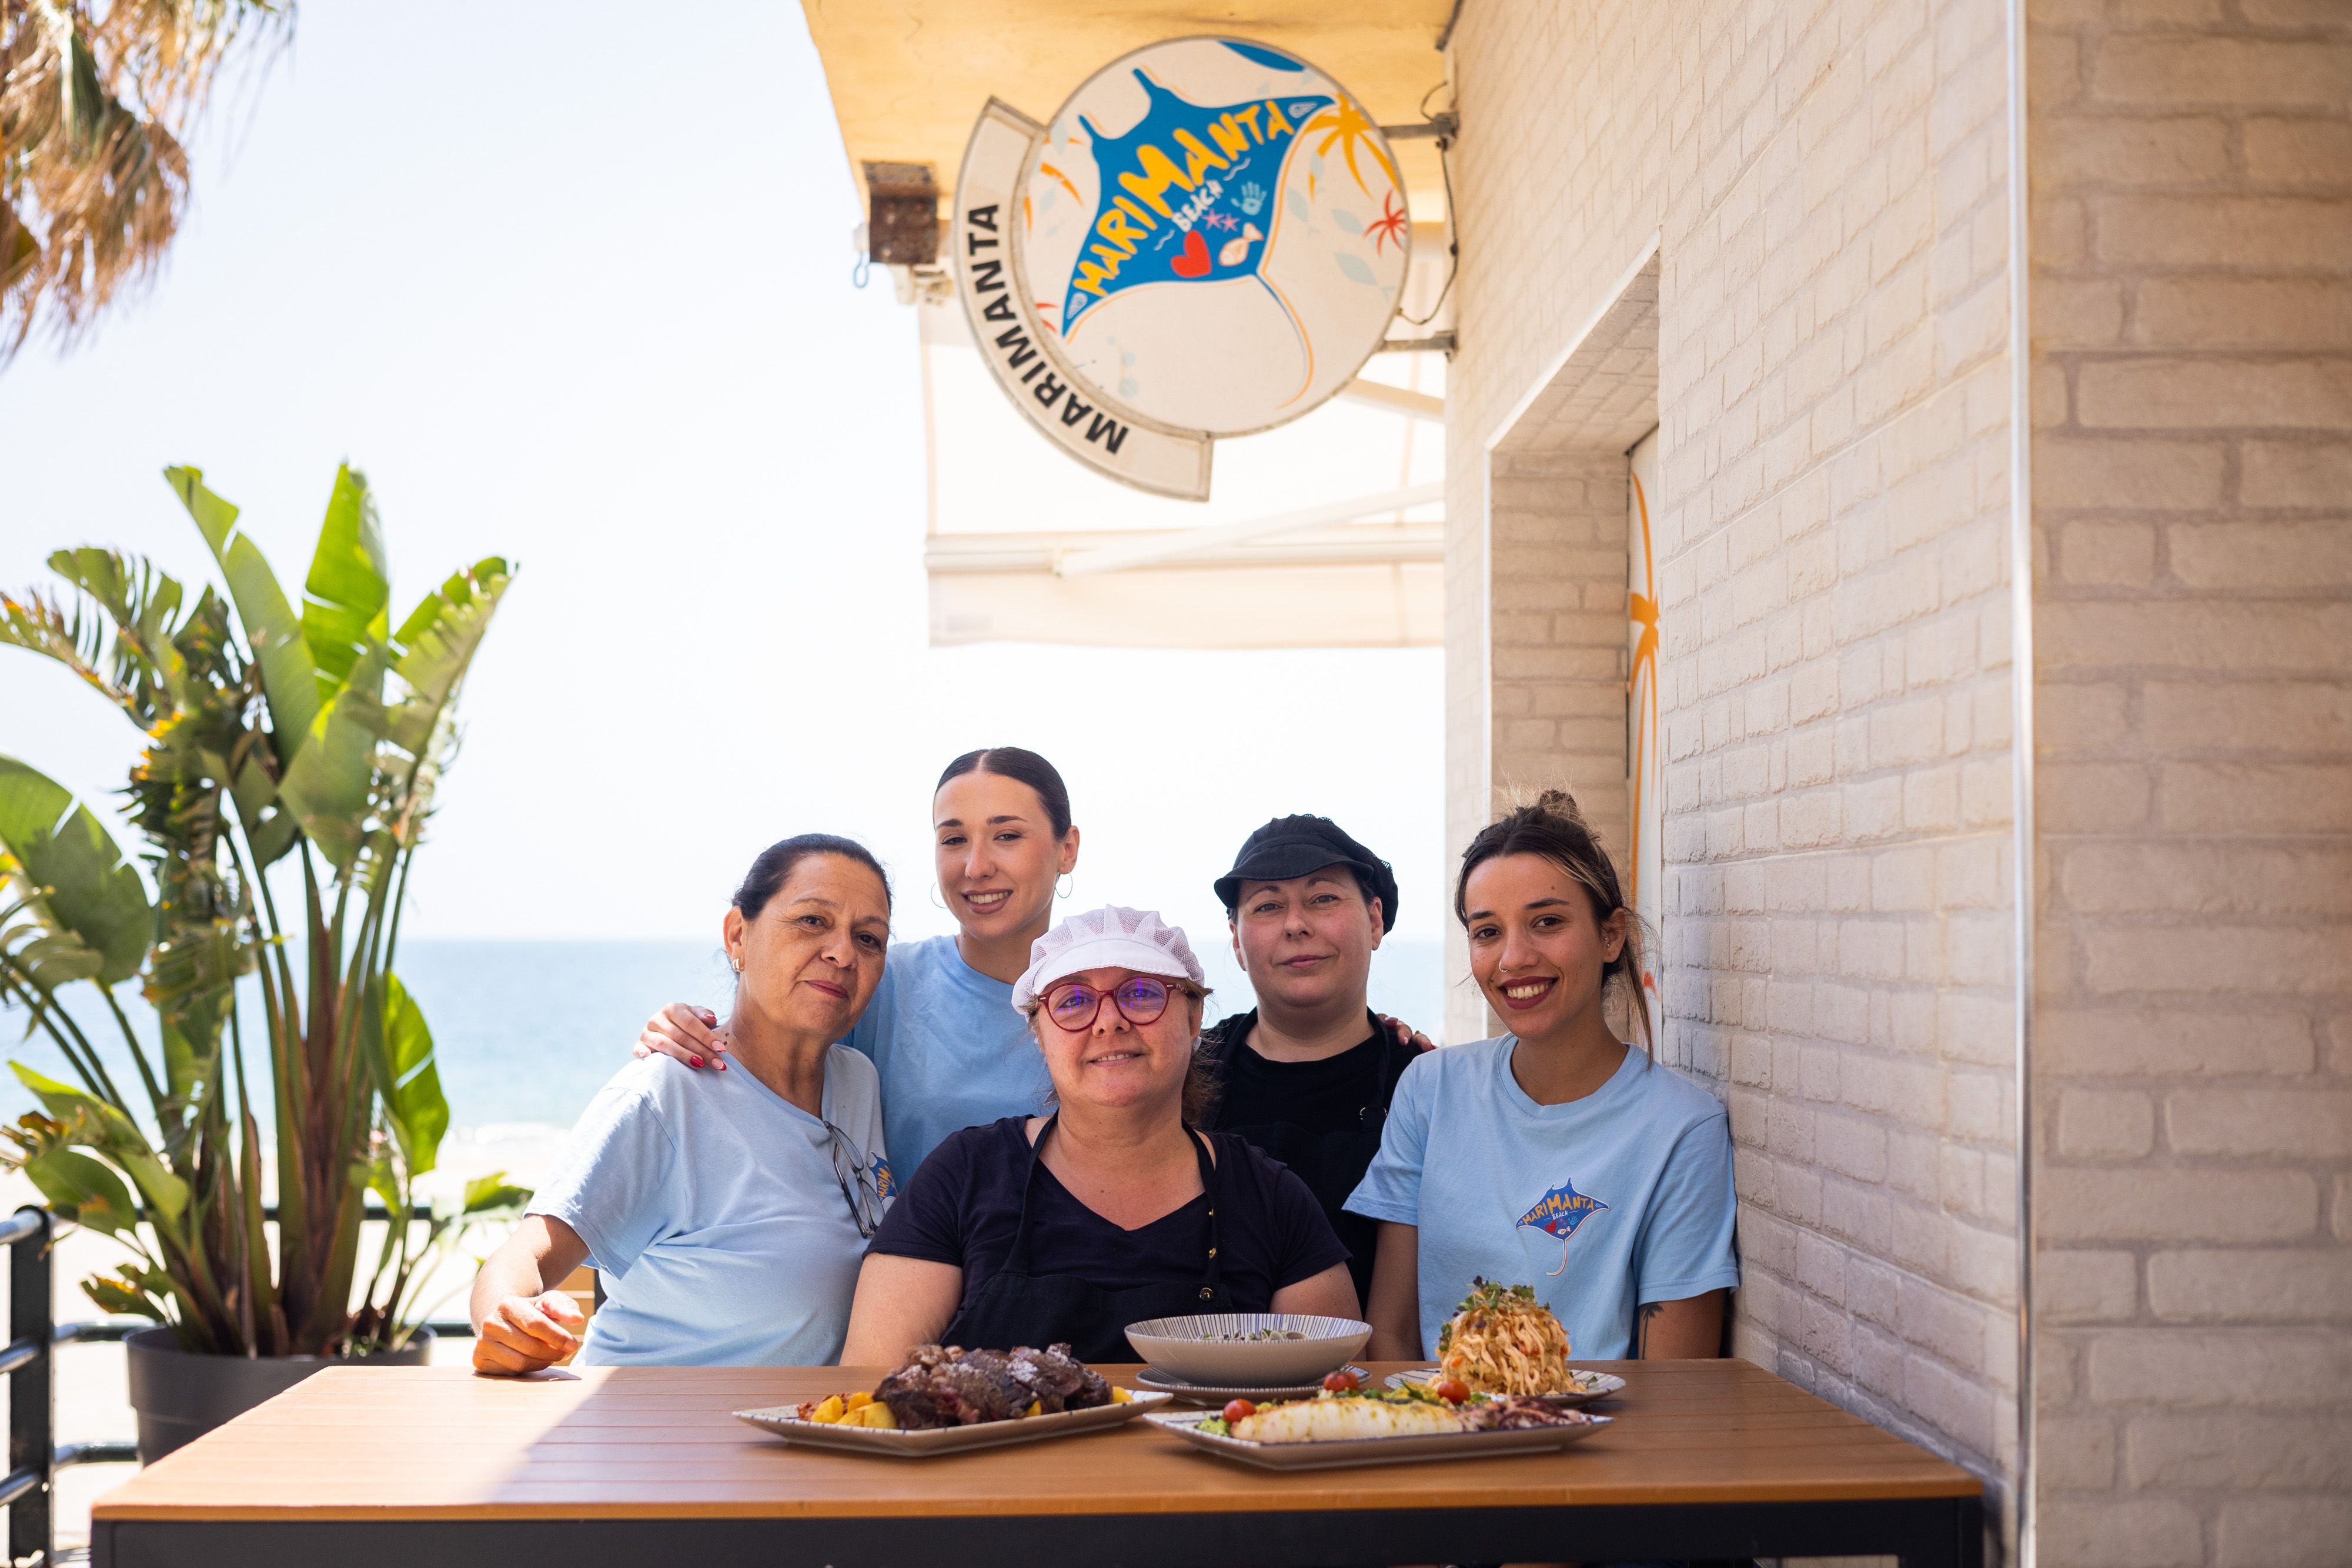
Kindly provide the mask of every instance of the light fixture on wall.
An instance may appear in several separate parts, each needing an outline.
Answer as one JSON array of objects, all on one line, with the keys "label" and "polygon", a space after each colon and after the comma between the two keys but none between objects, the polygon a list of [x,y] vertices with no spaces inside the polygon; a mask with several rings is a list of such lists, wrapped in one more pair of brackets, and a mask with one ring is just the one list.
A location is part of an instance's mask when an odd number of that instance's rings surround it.
[{"label": "light fixture on wall", "polygon": [[866,267],[877,262],[891,267],[900,303],[947,298],[949,283],[940,261],[939,190],[933,167],[927,163],[866,162],[861,165],[867,193],[867,220],[856,230],[856,242],[861,257],[857,280],[862,285]]}]

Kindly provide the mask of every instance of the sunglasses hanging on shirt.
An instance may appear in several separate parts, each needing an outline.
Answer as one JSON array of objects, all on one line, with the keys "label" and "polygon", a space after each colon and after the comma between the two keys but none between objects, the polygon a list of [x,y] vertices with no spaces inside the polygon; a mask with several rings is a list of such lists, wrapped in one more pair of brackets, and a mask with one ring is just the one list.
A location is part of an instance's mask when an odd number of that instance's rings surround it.
[{"label": "sunglasses hanging on shirt", "polygon": [[871,1239],[878,1228],[883,1215],[883,1198],[877,1176],[859,1146],[842,1129],[826,1120],[824,1124],[827,1133],[835,1175],[862,1239]]}]

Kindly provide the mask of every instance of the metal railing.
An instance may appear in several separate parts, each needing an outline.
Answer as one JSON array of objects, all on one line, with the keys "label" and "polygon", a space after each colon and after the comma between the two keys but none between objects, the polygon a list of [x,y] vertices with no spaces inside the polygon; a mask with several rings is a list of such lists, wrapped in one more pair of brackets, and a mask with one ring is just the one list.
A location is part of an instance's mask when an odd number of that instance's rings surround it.
[{"label": "metal railing", "polygon": [[8,1473],[0,1482],[0,1504],[6,1507],[8,1554],[12,1563],[50,1564],[55,1561],[52,1490],[57,1470],[77,1464],[136,1461],[136,1445],[129,1442],[55,1443],[55,1383],[52,1365],[54,1349],[68,1343],[118,1341],[147,1323],[136,1319],[58,1324],[54,1320],[52,1265],[53,1216],[45,1208],[26,1207],[0,1222],[0,1242],[9,1252],[9,1342],[0,1355],[8,1387]]},{"label": "metal railing", "polygon": [[[17,1568],[35,1563],[49,1568],[56,1563],[52,1491],[57,1471],[79,1464],[138,1462],[137,1445],[124,1440],[56,1444],[53,1353],[59,1345],[119,1342],[153,1323],[133,1317],[59,1323],[55,1321],[53,1266],[54,1216],[45,1208],[26,1206],[0,1222],[0,1246],[8,1249],[9,1343],[0,1352],[0,1370],[7,1383],[8,1437],[7,1474],[0,1481],[0,1505],[7,1511],[7,1561]],[[471,1323],[459,1320],[425,1324],[438,1335],[471,1338]],[[429,1219],[431,1208],[418,1206],[410,1218]],[[276,1221],[275,1207],[265,1210],[265,1220]]]}]

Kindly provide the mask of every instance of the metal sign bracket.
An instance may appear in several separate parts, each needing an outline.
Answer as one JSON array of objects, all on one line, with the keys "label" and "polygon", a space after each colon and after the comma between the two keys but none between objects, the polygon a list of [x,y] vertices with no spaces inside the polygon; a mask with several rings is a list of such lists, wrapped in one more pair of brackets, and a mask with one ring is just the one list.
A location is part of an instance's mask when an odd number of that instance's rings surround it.
[{"label": "metal sign bracket", "polygon": [[1458,134],[1460,124],[1459,114],[1450,110],[1434,114],[1426,121],[1392,125],[1384,125],[1380,128],[1382,135],[1391,141],[1408,140],[1428,140],[1449,141]]}]

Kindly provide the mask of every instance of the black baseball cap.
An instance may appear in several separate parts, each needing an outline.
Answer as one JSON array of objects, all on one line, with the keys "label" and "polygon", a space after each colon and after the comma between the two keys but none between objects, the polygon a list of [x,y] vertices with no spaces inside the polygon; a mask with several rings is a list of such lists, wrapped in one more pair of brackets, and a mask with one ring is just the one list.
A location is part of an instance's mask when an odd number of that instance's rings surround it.
[{"label": "black baseball cap", "polygon": [[1213,887],[1230,915],[1236,910],[1241,886],[1245,882],[1290,880],[1338,864],[1349,867],[1370,894],[1381,900],[1382,930],[1394,929],[1399,890],[1391,866],[1327,818],[1301,814],[1274,819],[1249,834],[1228,873],[1215,881]]}]

